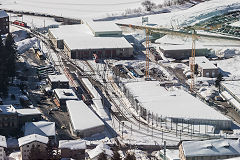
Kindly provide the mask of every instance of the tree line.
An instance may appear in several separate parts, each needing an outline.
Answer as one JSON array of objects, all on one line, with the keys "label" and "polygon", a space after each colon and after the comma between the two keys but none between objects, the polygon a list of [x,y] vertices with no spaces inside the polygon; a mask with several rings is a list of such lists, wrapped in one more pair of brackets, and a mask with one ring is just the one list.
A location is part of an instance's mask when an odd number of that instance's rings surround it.
[{"label": "tree line", "polygon": [[17,48],[13,37],[11,33],[9,33],[6,38],[4,43],[2,38],[0,35],[0,94],[5,95],[7,95],[8,91],[9,80],[13,80],[14,77],[16,72],[16,62]]}]

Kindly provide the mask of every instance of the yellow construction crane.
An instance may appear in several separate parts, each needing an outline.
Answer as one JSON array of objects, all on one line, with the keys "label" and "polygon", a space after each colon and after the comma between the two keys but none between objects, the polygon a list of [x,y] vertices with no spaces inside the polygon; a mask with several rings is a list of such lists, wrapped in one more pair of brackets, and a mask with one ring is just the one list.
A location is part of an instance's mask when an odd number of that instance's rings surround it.
[{"label": "yellow construction crane", "polygon": [[190,90],[193,91],[194,91],[195,79],[195,56],[196,54],[195,55],[196,50],[195,52],[196,44],[195,42],[197,38],[196,36],[196,32],[195,29],[192,29],[192,51],[190,61],[189,60],[190,65],[191,75],[191,79]]}]

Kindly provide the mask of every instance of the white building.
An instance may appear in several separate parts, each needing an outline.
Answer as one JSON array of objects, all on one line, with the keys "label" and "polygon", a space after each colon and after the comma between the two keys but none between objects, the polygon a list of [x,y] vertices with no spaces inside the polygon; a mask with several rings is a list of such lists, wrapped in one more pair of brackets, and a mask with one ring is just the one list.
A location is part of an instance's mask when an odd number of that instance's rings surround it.
[{"label": "white building", "polygon": [[92,58],[93,54],[97,54],[100,58],[104,57],[108,58],[113,57],[131,57],[133,54],[133,47],[125,38],[120,36],[121,34],[120,28],[112,24],[107,23],[103,22],[91,22],[91,23],[76,25],[65,25],[58,28],[52,29],[49,30],[49,37],[51,41],[56,47],[64,50],[64,51],[70,58],[75,59]]},{"label": "white building", "polygon": [[87,152],[90,159],[93,160],[98,160],[98,156],[102,153],[105,153],[106,155],[109,159],[113,156],[113,152],[109,146],[105,144],[102,143],[100,144],[93,149]]},{"label": "white building", "polygon": [[231,120],[226,117],[219,112],[214,109],[193,96],[181,89],[173,88],[165,88],[161,86],[158,81],[139,81],[137,82],[128,82],[121,88],[125,88],[126,95],[129,97],[133,97],[131,100],[132,103],[137,112],[141,114],[142,117],[147,119],[147,115],[150,114],[158,115],[158,117],[164,117],[170,119],[174,122],[179,123],[189,123],[197,125],[203,124],[204,125],[209,125],[214,126],[218,129],[231,129]]},{"label": "white building", "polygon": [[5,149],[7,148],[7,144],[5,136],[1,136],[0,134],[0,160],[6,160],[6,158]]},{"label": "white building", "polygon": [[94,134],[100,133],[105,130],[103,129],[105,128],[104,124],[94,112],[82,101],[79,101],[71,100],[66,102],[67,110],[68,110],[71,122],[71,124],[70,126],[72,134],[79,137],[88,137]]},{"label": "white building", "polygon": [[82,140],[78,140],[80,139],[76,140],[60,140],[59,143],[59,147],[58,147],[61,151],[61,157],[64,158],[83,159],[85,158],[85,151],[87,147],[86,145],[86,141]]},{"label": "white building", "polygon": [[64,108],[65,104],[66,106],[66,101],[69,100],[78,100],[78,98],[74,91],[71,89],[55,89],[53,90],[54,94],[54,95],[56,99],[55,98],[55,102],[60,108],[60,106]]},{"label": "white building", "polygon": [[57,142],[56,141],[56,135],[55,126],[55,122],[40,121],[38,122],[31,122],[25,123],[24,131],[24,135],[27,136],[27,135],[36,134],[48,137],[50,142],[53,143]]},{"label": "white building", "polygon": [[43,153],[47,150],[46,149],[48,141],[48,137],[43,136],[36,134],[31,134],[33,135],[29,135],[24,137],[19,138],[18,140],[21,153],[21,156],[22,160],[28,160],[29,158],[29,156],[31,149],[33,146],[37,148]]},{"label": "white building", "polygon": [[[200,74],[200,76],[205,77],[211,77],[213,78],[218,76],[219,72],[218,67],[216,66],[210,61],[205,57],[203,56],[199,56],[201,57],[195,57],[195,63],[198,67],[197,69]],[[189,64],[192,64],[190,63],[193,59],[191,56],[189,59]]]},{"label": "white building", "polygon": [[51,89],[61,88],[64,89],[68,89],[69,87],[69,81],[67,77],[63,74],[59,75],[48,75],[48,80],[51,87]]},{"label": "white building", "polygon": [[240,145],[239,140],[225,139],[214,139],[214,140],[194,141],[184,141],[180,144],[179,149],[179,155],[181,160],[193,160],[197,159],[210,160],[227,159],[226,158],[236,157],[240,156]]}]

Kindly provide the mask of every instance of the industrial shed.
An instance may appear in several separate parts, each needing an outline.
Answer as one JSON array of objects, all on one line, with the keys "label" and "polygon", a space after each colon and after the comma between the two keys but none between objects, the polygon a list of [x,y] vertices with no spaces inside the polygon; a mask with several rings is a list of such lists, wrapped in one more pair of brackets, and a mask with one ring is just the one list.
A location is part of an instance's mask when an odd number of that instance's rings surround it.
[{"label": "industrial shed", "polygon": [[[91,28],[86,24],[81,24],[79,25],[69,25],[61,26],[58,28],[53,29],[49,29],[49,37],[51,41],[56,48],[63,49],[68,56],[73,59],[92,59],[93,54],[97,54],[101,58],[130,57],[133,55],[133,48],[131,44],[123,37],[119,36],[110,36],[108,31],[106,31],[105,37],[102,32],[96,36],[94,35],[98,33],[93,32]],[[100,31],[97,26],[95,30]],[[102,35],[103,37],[98,37]],[[101,29],[102,27],[98,27]]]},{"label": "industrial shed", "polygon": [[239,115],[240,113],[240,84],[239,86],[240,82],[240,81],[222,81],[220,84],[220,92],[221,94],[228,102]]},{"label": "industrial shed", "polygon": [[[160,45],[159,48],[159,50],[163,53],[165,57],[169,58],[180,59],[185,59],[191,57],[192,51],[192,46],[190,45]],[[201,46],[197,46],[195,49],[195,52],[196,56],[208,56],[209,52],[207,48]]]},{"label": "industrial shed", "polygon": [[59,75],[48,75],[48,80],[51,87],[53,89],[59,88],[64,89],[68,89],[69,87],[69,81],[65,75],[63,74]]},{"label": "industrial shed", "polygon": [[[197,65],[197,69],[200,75],[200,76],[205,77],[211,77],[213,78],[218,76],[219,72],[218,67],[217,67],[210,61],[205,57],[203,56],[198,56],[200,57],[195,57],[195,64]],[[189,62],[191,62],[193,59],[194,58],[190,57]],[[190,66],[191,63],[189,63]]]},{"label": "industrial shed", "polygon": [[79,101],[71,100],[66,102],[67,109],[69,113],[71,124],[70,126],[72,134],[79,137],[90,137],[90,136],[104,131],[105,127],[104,124],[94,112],[82,101]]},{"label": "industrial shed", "polygon": [[173,122],[178,123],[182,123],[202,125],[208,125],[213,126],[217,129],[221,130],[222,129],[230,129],[232,124],[231,120],[226,117],[219,112],[183,90],[179,89],[168,89],[161,86],[158,81],[141,81],[137,82],[129,82],[123,85],[121,89],[125,91],[127,97],[130,97],[130,100],[138,114],[139,112],[143,118],[147,119],[147,115],[150,113],[156,115],[156,114],[160,117],[164,117],[169,119]]}]

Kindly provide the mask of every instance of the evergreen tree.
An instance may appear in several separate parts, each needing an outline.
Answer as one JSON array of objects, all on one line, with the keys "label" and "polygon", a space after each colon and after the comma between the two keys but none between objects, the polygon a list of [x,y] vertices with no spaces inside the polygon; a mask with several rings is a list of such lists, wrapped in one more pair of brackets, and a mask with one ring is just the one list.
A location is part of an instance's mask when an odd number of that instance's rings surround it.
[{"label": "evergreen tree", "polygon": [[119,154],[117,150],[116,149],[113,153],[113,155],[112,160],[121,160],[120,154]]},{"label": "evergreen tree", "polygon": [[16,47],[17,48],[13,37],[11,33],[9,33],[6,38],[5,46],[8,54],[7,63],[8,63],[7,66],[8,66],[7,68],[8,76],[13,78],[15,76],[16,68],[16,55],[17,51]]},{"label": "evergreen tree", "polygon": [[136,160],[136,158],[134,154],[127,153],[127,154],[124,160]]},{"label": "evergreen tree", "polygon": [[98,160],[107,160],[107,157],[105,153],[103,152],[98,156]]}]

